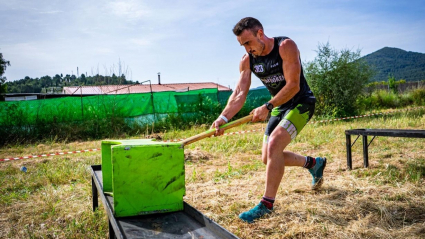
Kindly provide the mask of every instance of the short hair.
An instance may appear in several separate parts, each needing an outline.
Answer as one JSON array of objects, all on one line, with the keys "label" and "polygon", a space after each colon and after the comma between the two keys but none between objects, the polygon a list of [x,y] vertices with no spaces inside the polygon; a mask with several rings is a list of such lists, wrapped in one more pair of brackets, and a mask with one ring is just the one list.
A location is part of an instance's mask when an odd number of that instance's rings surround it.
[{"label": "short hair", "polygon": [[233,33],[237,36],[239,36],[244,30],[248,30],[252,32],[255,36],[257,35],[257,31],[260,29],[264,30],[262,25],[259,20],[256,19],[252,17],[247,17],[242,19],[234,26],[233,31]]}]

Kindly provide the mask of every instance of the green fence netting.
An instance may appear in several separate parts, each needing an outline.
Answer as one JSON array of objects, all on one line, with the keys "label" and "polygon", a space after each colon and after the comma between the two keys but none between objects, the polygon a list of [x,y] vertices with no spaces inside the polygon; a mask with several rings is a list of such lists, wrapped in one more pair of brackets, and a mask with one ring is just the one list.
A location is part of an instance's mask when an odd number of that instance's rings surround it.
[{"label": "green fence netting", "polygon": [[[229,91],[218,91],[215,89],[206,89],[183,92],[161,92],[134,94],[106,95],[101,95],[82,97],[67,97],[41,100],[8,102],[0,102],[0,126],[32,125],[38,122],[51,123],[59,123],[64,122],[103,119],[112,117],[129,118],[155,114],[188,113],[203,113],[214,112],[223,108],[231,94]],[[251,90],[248,95],[244,110],[249,111],[270,99],[270,95],[266,89]]]},{"label": "green fence netting", "polygon": [[132,94],[108,95],[102,95],[82,97],[67,97],[41,100],[8,102],[0,102],[0,126],[26,125],[32,125],[37,122],[54,123],[76,121],[81,121],[113,117],[128,118],[153,114],[161,114],[180,113],[197,112],[201,106],[217,107],[219,103],[217,89],[204,89],[184,92],[163,92]]},{"label": "green fence netting", "polygon": [[[224,108],[232,92],[221,92],[215,88],[180,92],[161,92],[134,94],[104,95],[88,96],[78,96],[28,101],[0,102],[0,146],[12,142],[36,141],[47,137],[53,139],[74,140],[92,138],[113,137],[125,135],[139,134],[141,130],[149,129],[152,133],[154,128],[159,131],[171,128],[189,127],[195,124],[210,124]],[[252,109],[261,105],[270,99],[270,95],[266,89],[252,90],[248,93],[245,105],[235,118],[247,115]]]}]

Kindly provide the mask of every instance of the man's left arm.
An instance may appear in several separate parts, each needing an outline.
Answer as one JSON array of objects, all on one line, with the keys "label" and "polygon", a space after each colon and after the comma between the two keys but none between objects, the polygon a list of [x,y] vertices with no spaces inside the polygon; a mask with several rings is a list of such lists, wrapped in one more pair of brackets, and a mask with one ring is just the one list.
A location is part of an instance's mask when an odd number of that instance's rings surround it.
[{"label": "man's left arm", "polygon": [[[279,49],[279,53],[282,60],[282,65],[286,84],[269,102],[275,107],[282,105],[290,100],[299,92],[300,88],[300,82],[301,66],[298,48],[294,41],[290,39],[286,39],[280,44]],[[264,104],[251,112],[255,115],[254,116],[252,121],[263,121],[267,118],[269,111]]]}]

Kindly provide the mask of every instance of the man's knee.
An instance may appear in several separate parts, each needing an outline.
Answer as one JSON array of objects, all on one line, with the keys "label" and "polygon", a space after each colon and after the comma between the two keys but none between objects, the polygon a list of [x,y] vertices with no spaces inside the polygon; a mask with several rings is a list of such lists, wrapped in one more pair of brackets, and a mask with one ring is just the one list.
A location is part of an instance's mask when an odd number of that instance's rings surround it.
[{"label": "man's knee", "polygon": [[[276,157],[274,157],[272,156],[276,154],[276,149],[280,147],[278,147],[279,143],[277,139],[271,137],[267,146],[266,153],[266,163],[267,161],[267,160],[271,160]],[[270,157],[271,156],[273,157]]]},{"label": "man's knee", "polygon": [[289,144],[291,140],[291,136],[290,135],[286,130],[282,128],[274,131],[272,136],[269,138],[268,145],[268,151],[283,147],[284,149]]},{"label": "man's knee", "polygon": [[272,159],[274,154],[279,154],[279,155],[283,154],[283,151],[290,142],[291,141],[291,137],[287,131],[282,128],[283,129],[275,130],[272,135],[269,139],[267,147],[267,157],[269,161],[271,157]]}]

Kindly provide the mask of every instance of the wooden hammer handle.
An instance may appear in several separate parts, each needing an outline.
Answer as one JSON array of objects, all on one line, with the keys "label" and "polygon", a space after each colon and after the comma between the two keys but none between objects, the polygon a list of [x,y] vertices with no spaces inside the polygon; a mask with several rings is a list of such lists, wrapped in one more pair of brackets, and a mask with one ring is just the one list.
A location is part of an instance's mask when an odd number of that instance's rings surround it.
[{"label": "wooden hammer handle", "polygon": [[[186,139],[182,141],[182,147],[184,147],[184,146],[200,140],[211,136],[215,134],[216,130],[215,128],[191,137]],[[253,115],[249,115],[239,119],[220,126],[220,129],[225,129],[223,130],[229,129],[248,122],[252,120]]]}]

